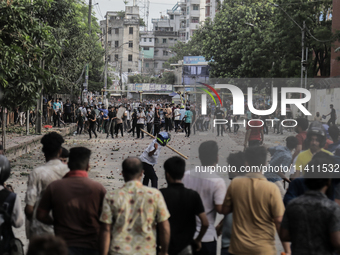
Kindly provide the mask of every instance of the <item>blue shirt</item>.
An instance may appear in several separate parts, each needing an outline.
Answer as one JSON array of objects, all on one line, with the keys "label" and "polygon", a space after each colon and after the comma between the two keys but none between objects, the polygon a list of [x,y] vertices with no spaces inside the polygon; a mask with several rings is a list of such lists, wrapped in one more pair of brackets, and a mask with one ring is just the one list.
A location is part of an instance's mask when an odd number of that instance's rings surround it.
[{"label": "blue shirt", "polygon": [[[281,146],[277,146],[269,148],[268,147],[268,151],[269,151],[271,155],[271,159],[269,163],[270,168],[271,167],[280,167],[276,169],[281,169],[281,165],[288,172],[288,169],[290,169],[291,162],[292,160],[292,156],[291,152],[287,147]],[[268,181],[274,182],[282,180],[282,178],[273,171],[268,171],[264,174]],[[268,169],[272,170],[272,168]]]},{"label": "blue shirt", "polygon": [[180,115],[181,113],[180,120],[184,120],[183,119],[185,115],[186,110],[184,109],[180,109]]},{"label": "blue shirt", "polygon": [[54,103],[53,104],[53,110],[60,110],[61,109],[61,105],[58,101],[58,103],[56,102]]}]

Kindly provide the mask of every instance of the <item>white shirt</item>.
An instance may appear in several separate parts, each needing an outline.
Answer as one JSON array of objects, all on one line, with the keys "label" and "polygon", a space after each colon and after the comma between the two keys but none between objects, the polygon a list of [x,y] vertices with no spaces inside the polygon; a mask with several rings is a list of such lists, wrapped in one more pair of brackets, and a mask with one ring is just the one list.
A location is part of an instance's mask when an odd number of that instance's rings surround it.
[{"label": "white shirt", "polygon": [[[180,113],[180,109],[176,108],[174,111],[174,116],[175,116],[174,120],[180,120],[181,114]],[[177,116],[178,115],[180,116]]]},{"label": "white shirt", "polygon": [[148,147],[145,149],[140,157],[140,159],[141,161],[146,163],[150,165],[154,165],[157,164],[162,145],[158,144],[158,148],[155,152],[151,157],[147,154],[155,149],[155,143],[157,143],[157,141],[155,138],[152,143],[150,143]]},{"label": "white shirt", "polygon": [[130,112],[127,110],[125,111],[126,115],[126,119],[129,120],[130,120]]},{"label": "white shirt", "polygon": [[[194,190],[199,193],[202,200],[209,223],[209,226],[207,231],[202,239],[202,242],[211,242],[217,239],[217,234],[215,229],[215,225],[216,215],[215,205],[222,205],[224,201],[226,194],[227,186],[224,180],[215,173],[195,173],[195,175],[190,175],[190,171],[186,171],[182,181],[185,187]],[[198,235],[201,227],[201,222],[197,216],[196,219],[196,228],[195,239]],[[230,183],[230,180],[228,180],[228,187]]]},{"label": "white shirt", "polygon": [[[143,110],[142,112],[138,112],[137,114],[137,124],[145,124],[145,119],[143,118],[142,117],[145,117],[145,114]],[[138,117],[140,117],[142,118],[139,118],[138,120]]]}]

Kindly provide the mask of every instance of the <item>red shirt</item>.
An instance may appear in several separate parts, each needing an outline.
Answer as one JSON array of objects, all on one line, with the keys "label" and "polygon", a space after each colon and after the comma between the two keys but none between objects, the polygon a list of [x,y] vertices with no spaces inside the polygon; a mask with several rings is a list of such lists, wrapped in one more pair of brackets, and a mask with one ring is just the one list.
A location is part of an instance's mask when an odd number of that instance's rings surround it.
[{"label": "red shirt", "polygon": [[248,141],[261,140],[261,130],[263,130],[262,122],[258,120],[252,120],[248,122],[254,127],[249,126],[247,121],[247,125],[246,130],[249,130],[250,128],[251,132]]}]

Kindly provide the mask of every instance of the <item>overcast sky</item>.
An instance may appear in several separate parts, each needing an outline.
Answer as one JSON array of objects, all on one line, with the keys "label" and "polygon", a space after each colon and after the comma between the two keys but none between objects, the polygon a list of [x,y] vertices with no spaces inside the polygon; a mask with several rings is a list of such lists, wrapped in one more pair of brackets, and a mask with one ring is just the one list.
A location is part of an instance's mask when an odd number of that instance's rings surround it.
[{"label": "overcast sky", "polygon": [[[93,9],[99,21],[104,19],[105,13],[108,11],[118,11],[125,10],[125,5],[123,1],[124,0],[92,0],[93,5],[94,4],[99,3],[99,5],[97,5],[93,6]],[[151,30],[152,29],[151,18],[158,18],[160,17],[160,13],[161,11],[163,15],[166,14],[166,9],[172,9],[175,4],[177,3],[177,0],[150,0],[149,11],[149,30]],[[137,1],[137,5],[141,8],[142,4],[145,0],[135,0]],[[128,0],[128,2],[127,6],[132,6],[133,4],[133,0]],[[141,10],[140,13],[142,15]]]}]

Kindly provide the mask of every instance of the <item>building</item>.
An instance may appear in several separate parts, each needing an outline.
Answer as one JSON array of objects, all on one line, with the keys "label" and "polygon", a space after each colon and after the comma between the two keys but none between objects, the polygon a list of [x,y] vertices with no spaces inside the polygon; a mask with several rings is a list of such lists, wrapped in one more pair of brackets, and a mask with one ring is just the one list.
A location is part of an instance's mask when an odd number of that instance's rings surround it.
[{"label": "building", "polygon": [[106,13],[105,20],[100,21],[100,25],[103,35],[103,45],[106,50],[107,61],[122,72],[134,72],[138,71],[139,54],[139,26],[140,22],[139,11],[139,6],[125,6],[125,12],[121,11],[110,11]]},{"label": "building", "polygon": [[154,50],[155,42],[154,33],[151,31],[141,31],[140,34],[140,62],[139,66],[140,66],[139,70],[141,73],[150,74],[155,74],[154,67]]},{"label": "building", "polygon": [[179,36],[181,41],[188,42],[193,34],[206,19],[207,18],[214,19],[215,15],[218,10],[220,4],[220,0],[180,0],[178,4],[181,13],[180,20]]},{"label": "building", "polygon": [[[340,43],[339,41],[335,41],[332,45],[331,50],[331,72],[330,76],[333,77],[339,77],[340,75],[340,61],[337,59],[340,58],[340,51],[336,53],[335,50],[340,47]],[[333,0],[333,4],[332,23],[332,29],[333,33],[340,30],[340,1],[338,0]]]}]

